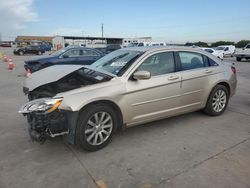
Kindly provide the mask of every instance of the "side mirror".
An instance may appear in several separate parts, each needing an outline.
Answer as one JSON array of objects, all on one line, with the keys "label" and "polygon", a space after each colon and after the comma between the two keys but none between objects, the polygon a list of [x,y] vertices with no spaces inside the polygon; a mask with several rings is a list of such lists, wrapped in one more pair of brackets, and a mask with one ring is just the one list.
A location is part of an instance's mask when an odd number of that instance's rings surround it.
[{"label": "side mirror", "polygon": [[133,78],[136,80],[144,80],[152,78],[151,77],[151,75],[149,71],[138,71],[133,74]]},{"label": "side mirror", "polygon": [[65,58],[69,58],[69,55],[65,54],[61,57]]}]

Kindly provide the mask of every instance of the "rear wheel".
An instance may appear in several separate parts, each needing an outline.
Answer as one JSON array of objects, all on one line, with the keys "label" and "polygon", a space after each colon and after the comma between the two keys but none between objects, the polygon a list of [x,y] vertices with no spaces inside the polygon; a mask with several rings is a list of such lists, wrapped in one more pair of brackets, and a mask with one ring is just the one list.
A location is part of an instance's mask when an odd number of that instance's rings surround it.
[{"label": "rear wheel", "polygon": [[229,97],[229,93],[227,88],[225,86],[221,85],[218,85],[214,87],[214,88],[211,92],[208,99],[206,106],[204,110],[205,113],[212,116],[217,116],[222,114],[225,110],[227,106]]},{"label": "rear wheel", "polygon": [[239,63],[241,60],[241,58],[240,57],[236,57],[236,59]]},{"label": "rear wheel", "polygon": [[104,147],[108,144],[110,143],[112,136],[116,129],[118,122],[118,120],[115,112],[114,109],[109,106],[102,104],[98,104],[94,105],[91,105],[85,108],[84,110],[80,112],[76,130],[76,141],[77,145],[88,151],[95,151],[100,149]]},{"label": "rear wheel", "polygon": [[21,49],[19,52],[19,55],[24,55],[24,53]]},{"label": "rear wheel", "polygon": [[40,51],[37,52],[38,55],[42,55],[42,52]]}]

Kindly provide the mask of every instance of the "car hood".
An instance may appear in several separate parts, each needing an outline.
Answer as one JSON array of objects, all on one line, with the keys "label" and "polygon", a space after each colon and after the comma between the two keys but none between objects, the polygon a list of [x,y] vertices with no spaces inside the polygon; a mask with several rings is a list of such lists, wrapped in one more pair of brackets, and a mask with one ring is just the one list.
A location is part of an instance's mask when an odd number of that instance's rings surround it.
[{"label": "car hood", "polygon": [[40,86],[44,85],[48,83],[54,82],[71,73],[85,66],[81,65],[55,65],[43,69],[39,71],[35,72],[25,79],[23,83],[23,87],[28,88],[30,92],[31,91]]},{"label": "car hood", "polygon": [[100,82],[105,80],[104,77],[107,77],[112,78],[117,76],[105,71],[94,68],[87,65],[54,65],[49,67],[48,67],[33,73],[29,77],[24,80],[23,85],[24,88],[28,89],[28,91],[32,91],[37,88],[44,85],[61,80],[62,78],[66,77],[72,73],[72,74],[76,71],[82,68],[85,68],[91,70],[91,72],[96,72],[99,74],[95,76],[96,82]]}]

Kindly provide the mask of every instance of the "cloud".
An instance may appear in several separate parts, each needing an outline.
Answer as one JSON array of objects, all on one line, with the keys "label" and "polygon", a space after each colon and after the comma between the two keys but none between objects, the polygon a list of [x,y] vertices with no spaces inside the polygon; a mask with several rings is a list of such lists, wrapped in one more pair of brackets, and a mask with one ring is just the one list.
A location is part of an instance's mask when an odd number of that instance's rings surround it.
[{"label": "cloud", "polygon": [[38,21],[38,14],[34,11],[32,6],[34,2],[34,0],[1,0],[0,7],[0,23],[1,27],[0,32],[1,32],[3,36],[8,36],[17,33],[17,30],[23,29],[25,28],[27,23],[30,22]]}]

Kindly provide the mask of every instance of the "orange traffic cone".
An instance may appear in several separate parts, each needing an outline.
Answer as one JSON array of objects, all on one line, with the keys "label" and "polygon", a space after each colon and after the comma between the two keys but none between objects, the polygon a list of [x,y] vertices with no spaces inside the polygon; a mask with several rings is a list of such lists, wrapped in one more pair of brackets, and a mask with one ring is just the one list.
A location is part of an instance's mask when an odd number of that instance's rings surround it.
[{"label": "orange traffic cone", "polygon": [[26,69],[26,71],[25,76],[28,77],[32,74],[31,73],[30,69]]},{"label": "orange traffic cone", "polygon": [[9,70],[13,70],[14,69],[14,65],[12,61],[12,58],[9,58],[8,64],[8,68]]},{"label": "orange traffic cone", "polygon": [[3,60],[4,62],[8,62],[8,57],[5,55],[4,54]]}]

